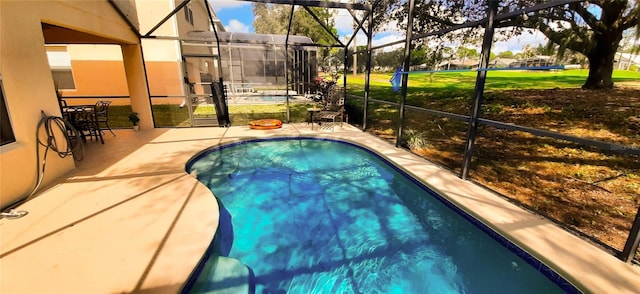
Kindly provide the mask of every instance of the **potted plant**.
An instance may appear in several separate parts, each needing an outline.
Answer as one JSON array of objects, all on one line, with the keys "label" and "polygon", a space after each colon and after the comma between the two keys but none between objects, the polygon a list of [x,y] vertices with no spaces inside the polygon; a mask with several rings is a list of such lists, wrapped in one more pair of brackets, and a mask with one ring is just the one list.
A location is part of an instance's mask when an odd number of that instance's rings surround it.
[{"label": "potted plant", "polygon": [[129,114],[128,119],[133,125],[133,129],[136,131],[138,131],[139,128],[138,123],[140,120],[137,112],[133,112]]}]

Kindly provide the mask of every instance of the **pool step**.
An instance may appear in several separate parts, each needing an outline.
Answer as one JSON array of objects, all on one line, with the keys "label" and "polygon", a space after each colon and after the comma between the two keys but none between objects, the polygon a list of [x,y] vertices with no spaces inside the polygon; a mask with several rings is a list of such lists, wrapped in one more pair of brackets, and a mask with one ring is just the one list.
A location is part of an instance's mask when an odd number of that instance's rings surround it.
[{"label": "pool step", "polygon": [[248,267],[236,259],[222,256],[218,256],[216,262],[209,263],[208,269],[205,269],[206,274],[202,273],[191,289],[181,292],[184,293],[199,293],[222,294],[253,293],[254,289],[251,285],[251,272]]},{"label": "pool step", "polygon": [[209,293],[223,294],[250,293],[250,270],[242,263],[236,259],[225,257],[218,257],[218,260],[216,268],[211,279],[212,284]]}]

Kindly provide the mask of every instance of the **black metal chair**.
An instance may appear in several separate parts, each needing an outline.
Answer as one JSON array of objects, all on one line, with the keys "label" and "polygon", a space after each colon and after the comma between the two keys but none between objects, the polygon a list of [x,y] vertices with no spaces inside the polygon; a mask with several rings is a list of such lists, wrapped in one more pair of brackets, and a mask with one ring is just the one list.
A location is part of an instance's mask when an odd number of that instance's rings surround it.
[{"label": "black metal chair", "polygon": [[115,134],[111,129],[108,123],[108,112],[111,101],[110,101],[101,100],[96,102],[95,109],[95,114],[98,125],[100,130],[109,130],[109,133],[110,131],[114,137],[116,135]]},{"label": "black metal chair", "polygon": [[68,121],[68,118],[64,116],[66,116],[66,109],[68,106],[66,100],[59,98],[58,101],[61,114],[63,118],[67,118]]},{"label": "black metal chair", "polygon": [[87,135],[92,141],[94,137],[96,140],[100,140],[103,145],[104,141],[98,122],[95,109],[96,111],[95,105],[91,105],[87,106],[81,106],[69,107],[73,109],[73,120],[72,124],[77,130],[81,134],[83,141],[86,141]]}]

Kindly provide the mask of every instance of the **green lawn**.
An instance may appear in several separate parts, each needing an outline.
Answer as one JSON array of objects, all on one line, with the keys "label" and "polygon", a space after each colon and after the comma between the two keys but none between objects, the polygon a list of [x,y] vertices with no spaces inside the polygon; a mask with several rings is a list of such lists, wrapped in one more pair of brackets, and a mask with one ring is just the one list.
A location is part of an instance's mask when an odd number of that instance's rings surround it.
[{"label": "green lawn", "polygon": [[[434,74],[424,73],[409,74],[406,105],[409,105],[427,108],[464,115],[468,115],[475,86],[476,72],[443,72]],[[493,91],[498,90],[523,89],[578,88],[583,84],[588,73],[586,70],[568,70],[566,71],[498,71],[488,72],[485,87],[485,93],[489,94]],[[390,72],[383,74],[371,74],[370,97],[375,99],[393,102],[399,102],[401,98],[401,91],[394,92],[389,80],[393,76]],[[348,75],[348,94],[364,97],[364,75],[355,76]],[[640,73],[631,74],[625,73],[620,77],[615,77],[618,80],[640,79]]]},{"label": "green lawn", "polygon": [[[542,71],[488,71],[485,86],[485,91],[499,90],[524,89],[578,88],[582,86],[588,75],[588,70]],[[407,92],[409,101],[415,98],[448,99],[462,95],[471,97],[475,87],[477,72],[457,72],[419,73],[409,74],[409,78]],[[389,81],[393,73],[371,74],[370,91],[370,97],[378,99],[397,102],[400,98],[400,92],[394,92]],[[360,74],[355,77],[348,74],[348,94],[364,96],[364,75]],[[612,78],[614,82],[635,81],[640,80],[640,72],[623,71],[615,70]]]}]

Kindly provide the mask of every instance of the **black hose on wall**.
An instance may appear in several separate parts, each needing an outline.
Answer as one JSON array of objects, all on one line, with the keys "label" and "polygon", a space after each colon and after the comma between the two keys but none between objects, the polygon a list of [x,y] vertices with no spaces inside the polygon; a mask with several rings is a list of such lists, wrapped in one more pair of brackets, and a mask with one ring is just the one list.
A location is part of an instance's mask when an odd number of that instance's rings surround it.
[{"label": "black hose on wall", "polygon": [[[35,185],[32,191],[26,196],[10,204],[1,210],[2,212],[12,210],[21,204],[31,199],[37,191],[42,183],[46,169],[46,159],[50,150],[55,153],[61,158],[64,158],[71,155],[74,159],[79,161],[83,159],[84,155],[84,147],[81,135],[68,121],[60,117],[46,115],[44,111],[41,111],[42,118],[38,123],[36,130],[36,168],[37,176]],[[40,152],[41,146],[45,148],[42,162],[40,159]],[[11,218],[4,214],[10,213],[3,213],[0,218],[4,217]],[[40,137],[44,134],[45,138]],[[62,142],[59,139],[64,138]]]}]

